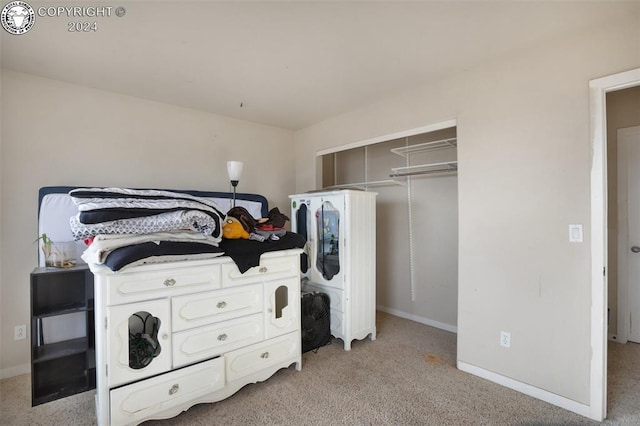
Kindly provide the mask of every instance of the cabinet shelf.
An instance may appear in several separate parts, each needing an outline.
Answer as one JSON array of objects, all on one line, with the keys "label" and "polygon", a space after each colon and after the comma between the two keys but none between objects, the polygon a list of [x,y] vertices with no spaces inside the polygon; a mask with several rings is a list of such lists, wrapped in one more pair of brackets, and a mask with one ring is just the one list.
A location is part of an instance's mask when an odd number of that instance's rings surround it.
[{"label": "cabinet shelf", "polygon": [[[420,175],[428,175],[449,173],[453,173],[457,172],[457,161],[447,161],[443,162],[427,163],[416,165],[392,168],[390,176],[392,179]],[[394,148],[390,150],[393,153],[408,158],[413,154],[446,149],[453,149],[457,148],[457,138],[451,138]]]},{"label": "cabinet shelf", "polygon": [[40,363],[76,354],[86,352],[88,347],[88,339],[86,338],[80,338],[38,346],[34,349],[33,360],[34,363]]},{"label": "cabinet shelf", "polygon": [[42,309],[37,312],[34,312],[33,317],[36,318],[44,318],[54,316],[65,315],[74,313],[79,312],[84,312],[89,310],[85,303],[71,303],[66,305],[53,306]]}]

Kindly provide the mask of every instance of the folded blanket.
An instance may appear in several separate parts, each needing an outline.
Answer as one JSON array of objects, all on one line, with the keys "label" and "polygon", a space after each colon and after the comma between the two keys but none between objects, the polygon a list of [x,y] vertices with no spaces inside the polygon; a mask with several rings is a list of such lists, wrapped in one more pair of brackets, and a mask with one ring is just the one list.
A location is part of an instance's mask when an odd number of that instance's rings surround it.
[{"label": "folded blanket", "polygon": [[207,210],[214,212],[223,217],[222,211],[216,203],[209,199],[179,192],[155,190],[139,190],[124,188],[79,188],[68,192],[74,202],[78,207],[79,211],[85,211],[106,208],[122,207],[131,208],[159,208],[168,209],[177,207]]},{"label": "folded blanket", "polygon": [[69,220],[74,239],[83,239],[101,234],[144,234],[167,231],[182,230],[191,230],[214,238],[218,243],[222,236],[221,225],[224,215],[213,200],[182,193],[156,190],[136,190],[124,188],[79,188],[68,192],[80,212]]},{"label": "folded blanket", "polygon": [[167,231],[178,230],[191,230],[214,238],[219,242],[221,239],[221,219],[217,220],[208,214],[197,211],[178,211],[152,216],[119,220],[94,224],[84,224],[80,223],[78,215],[71,217],[70,222],[70,226],[73,237],[77,240],[84,239],[101,234],[144,234]]},{"label": "folded blanket", "polygon": [[106,258],[112,251],[121,247],[149,242],[159,243],[161,241],[184,242],[193,242],[215,246],[218,246],[218,241],[214,238],[193,232],[179,231],[173,231],[169,232],[159,232],[148,234],[100,234],[94,237],[93,241],[81,256],[85,262],[90,263],[103,264]]},{"label": "folded blanket", "polygon": [[150,242],[126,246],[118,248],[109,253],[105,260],[104,264],[112,270],[117,271],[127,266],[139,265],[149,263],[155,263],[184,260],[202,259],[216,257],[223,254],[223,250],[210,244],[183,242],[162,241],[158,242]]}]

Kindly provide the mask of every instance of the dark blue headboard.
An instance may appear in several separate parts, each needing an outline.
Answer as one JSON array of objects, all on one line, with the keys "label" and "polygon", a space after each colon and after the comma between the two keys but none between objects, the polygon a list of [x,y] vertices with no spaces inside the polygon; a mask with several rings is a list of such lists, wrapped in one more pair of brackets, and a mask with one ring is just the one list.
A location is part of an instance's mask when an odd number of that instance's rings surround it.
[{"label": "dark blue headboard", "polygon": [[[233,192],[217,192],[194,190],[159,189],[161,190],[185,193],[195,196],[202,197],[227,199],[231,200],[233,197]],[[258,194],[242,193],[236,193],[235,198],[238,200],[243,200],[261,203],[261,217],[266,217],[269,211],[267,199],[263,196]],[[38,210],[39,213],[43,198],[48,194],[52,194],[67,193],[74,189],[83,188],[78,186],[47,186],[39,189]],[[224,209],[225,206],[221,206],[223,211],[226,212]]]}]

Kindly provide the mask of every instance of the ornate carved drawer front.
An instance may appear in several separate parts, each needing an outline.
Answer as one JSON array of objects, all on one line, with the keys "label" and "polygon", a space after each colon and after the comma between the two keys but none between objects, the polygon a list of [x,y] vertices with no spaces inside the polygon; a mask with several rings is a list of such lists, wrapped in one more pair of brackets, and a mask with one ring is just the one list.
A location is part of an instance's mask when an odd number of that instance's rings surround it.
[{"label": "ornate carved drawer front", "polygon": [[260,284],[216,291],[186,295],[172,298],[172,321],[173,331],[179,331],[191,328],[255,313],[263,311],[263,290]]},{"label": "ornate carved drawer front", "polygon": [[228,382],[250,375],[266,368],[300,355],[300,337],[299,333],[291,333],[249,347],[243,348],[231,353],[225,355],[226,361],[226,376]]},{"label": "ornate carved drawer front", "polygon": [[215,265],[195,266],[188,268],[174,268],[170,270],[162,270],[139,273],[121,273],[108,277],[109,286],[107,297],[107,305],[113,305],[169,296],[216,289],[220,287],[220,264]]},{"label": "ornate carved drawer front", "polygon": [[163,375],[116,389],[110,392],[111,402],[110,412],[112,425],[119,425],[133,423],[137,423],[151,415],[163,410],[179,406],[204,395],[223,388],[225,384],[224,369],[224,359],[221,357],[182,369],[170,372]]},{"label": "ornate carved drawer front", "polygon": [[293,256],[266,258],[264,254],[259,265],[248,270],[242,275],[234,263],[227,263],[222,265],[222,283],[223,287],[229,287],[278,279],[298,275],[299,261]]},{"label": "ornate carved drawer front", "polygon": [[173,337],[173,358],[174,368],[192,363],[228,352],[260,341],[264,339],[264,314],[259,313],[198,328],[175,333]]}]

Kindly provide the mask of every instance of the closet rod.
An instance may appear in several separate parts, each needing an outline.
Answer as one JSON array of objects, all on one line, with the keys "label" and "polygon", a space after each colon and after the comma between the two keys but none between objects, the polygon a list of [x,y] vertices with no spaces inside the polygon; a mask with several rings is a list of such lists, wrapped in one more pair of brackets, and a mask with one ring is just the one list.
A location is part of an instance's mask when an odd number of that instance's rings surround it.
[{"label": "closet rod", "polygon": [[423,175],[438,174],[455,173],[457,172],[457,168],[452,168],[448,169],[444,169],[425,171],[419,171],[403,173],[398,173],[388,175],[392,178],[395,178],[413,176]]}]

